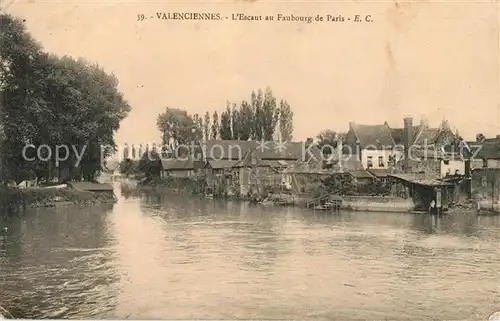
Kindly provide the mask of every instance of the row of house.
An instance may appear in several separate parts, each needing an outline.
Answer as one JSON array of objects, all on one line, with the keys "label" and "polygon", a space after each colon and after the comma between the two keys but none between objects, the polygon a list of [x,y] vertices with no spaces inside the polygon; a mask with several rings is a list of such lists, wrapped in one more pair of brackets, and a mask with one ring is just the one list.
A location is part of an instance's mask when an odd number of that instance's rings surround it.
[{"label": "row of house", "polygon": [[293,183],[291,175],[286,172],[292,168],[301,167],[313,171],[320,171],[322,167],[321,151],[315,146],[308,146],[309,142],[291,142],[281,143],[269,141],[265,142],[230,140],[210,140],[201,142],[185,157],[181,159],[165,158],[161,160],[162,167],[161,176],[165,177],[188,178],[204,176],[208,188],[214,188],[223,187],[225,194],[232,194],[247,195],[253,192],[258,192],[265,186],[277,185],[291,187]]},{"label": "row of house", "polygon": [[402,128],[392,128],[386,123],[379,125],[362,125],[350,123],[346,138],[345,143],[362,164],[363,168],[377,176],[384,175],[418,191],[419,197],[424,198],[423,203],[428,204],[432,201],[443,204],[456,202],[464,198],[469,198],[474,194],[482,194],[491,199],[494,204],[500,202],[500,140],[500,136],[488,139],[479,134],[476,141],[464,141],[460,136],[453,132],[448,122],[443,120],[439,127],[435,128],[429,127],[425,120],[417,125],[413,125],[413,118],[404,118]]},{"label": "row of house", "polygon": [[493,139],[483,139],[472,142],[463,141],[451,128],[448,122],[444,120],[438,127],[430,127],[424,120],[415,125],[412,118],[406,117],[399,128],[390,127],[387,122],[379,125],[362,125],[351,122],[344,139],[338,141],[337,150],[326,162],[319,149],[310,142],[267,142],[223,140],[212,140],[200,142],[186,159],[163,159],[161,176],[166,177],[204,177],[208,187],[224,186],[224,193],[245,195],[269,185],[289,186],[297,192],[303,192],[305,183],[312,178],[323,178],[334,175],[349,176],[359,184],[368,184],[376,180],[383,182],[402,182],[409,186],[426,187],[420,193],[426,195],[425,203],[437,198],[435,190],[449,190],[449,201],[456,201],[462,194],[470,197],[474,188],[490,184],[493,175],[485,173],[496,168],[500,170],[500,137]]}]

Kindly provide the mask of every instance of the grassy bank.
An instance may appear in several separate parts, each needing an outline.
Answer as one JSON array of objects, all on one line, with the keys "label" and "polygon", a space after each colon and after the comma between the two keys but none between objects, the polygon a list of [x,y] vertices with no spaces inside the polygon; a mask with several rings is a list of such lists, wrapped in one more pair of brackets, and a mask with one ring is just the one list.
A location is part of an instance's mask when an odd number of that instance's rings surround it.
[{"label": "grassy bank", "polygon": [[14,211],[20,209],[42,207],[54,207],[58,205],[90,205],[106,203],[111,203],[116,201],[114,193],[97,193],[77,190],[69,188],[63,188],[59,189],[53,188],[14,188],[2,187],[0,190],[0,208],[4,211]]},{"label": "grassy bank", "polygon": [[205,180],[194,180],[190,178],[164,178],[160,179],[155,179],[142,182],[137,185],[137,189],[144,190],[168,190],[174,192],[199,194],[203,193],[205,184]]}]

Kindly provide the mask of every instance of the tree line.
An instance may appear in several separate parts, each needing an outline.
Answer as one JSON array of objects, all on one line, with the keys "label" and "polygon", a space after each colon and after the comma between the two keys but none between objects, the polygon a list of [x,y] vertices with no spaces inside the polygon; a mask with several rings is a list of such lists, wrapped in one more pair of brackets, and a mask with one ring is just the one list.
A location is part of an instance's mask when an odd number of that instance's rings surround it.
[{"label": "tree line", "polygon": [[283,141],[290,141],[293,137],[293,112],[288,102],[282,98],[278,103],[270,87],[264,90],[260,89],[252,91],[249,101],[245,100],[238,104],[227,102],[224,110],[220,113],[216,111],[207,111],[203,116],[195,113],[191,115],[185,110],[167,107],[165,111],[157,117],[157,127],[163,135],[162,139],[164,144],[177,146],[190,143],[191,141],[202,140],[264,140],[269,141],[274,140],[277,136]]},{"label": "tree line", "polygon": [[[131,108],[121,93],[117,90],[118,80],[113,74],[107,74],[99,65],[80,58],[76,59],[66,56],[60,57],[43,51],[41,45],[35,41],[26,29],[23,21],[6,14],[0,14],[0,93],[1,97],[0,120],[0,165],[1,181],[5,182],[13,180],[17,182],[35,178],[48,181],[55,177],[66,180],[81,179],[92,180],[102,169],[101,161],[116,150],[114,135],[121,122],[128,114]],[[59,161],[55,158],[54,151],[56,146],[70,146],[70,152],[66,160]],[[85,151],[79,163],[73,150]],[[49,147],[37,155],[36,147],[44,145]],[[29,144],[33,149],[25,149]]]}]

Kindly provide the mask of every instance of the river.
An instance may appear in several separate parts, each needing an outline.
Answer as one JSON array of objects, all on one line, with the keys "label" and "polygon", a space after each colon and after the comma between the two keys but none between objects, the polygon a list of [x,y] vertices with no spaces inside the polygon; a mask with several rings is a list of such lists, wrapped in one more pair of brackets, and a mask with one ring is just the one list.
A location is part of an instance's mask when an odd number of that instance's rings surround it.
[{"label": "river", "polygon": [[82,207],[31,210],[21,215],[1,221],[2,227],[8,228],[0,247],[0,305],[9,308],[19,318],[221,319],[272,319],[349,320],[358,319],[381,320],[482,320],[500,307],[500,221],[498,216],[456,215],[437,218],[429,215],[349,212],[325,213],[293,208],[260,207],[236,202],[223,203],[211,200],[198,200],[186,195],[123,197],[117,188],[118,202],[112,206]]}]

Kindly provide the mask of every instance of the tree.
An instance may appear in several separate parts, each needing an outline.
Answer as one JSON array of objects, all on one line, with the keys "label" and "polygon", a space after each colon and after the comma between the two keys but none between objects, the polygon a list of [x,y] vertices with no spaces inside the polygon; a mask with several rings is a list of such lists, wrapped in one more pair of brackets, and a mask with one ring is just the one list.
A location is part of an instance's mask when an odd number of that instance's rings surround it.
[{"label": "tree", "polygon": [[160,176],[161,168],[161,160],[160,156],[157,151],[148,149],[142,156],[140,160],[139,159],[138,170],[143,173],[147,179],[152,179]]},{"label": "tree", "polygon": [[[120,123],[128,114],[131,108],[117,89],[118,81],[114,75],[107,74],[102,68],[83,59],[76,60],[70,57],[60,57],[44,53],[25,30],[22,21],[4,13],[0,18],[0,89],[2,97],[2,108],[0,116],[0,122],[5,140],[1,145],[4,175],[2,179],[22,180],[27,172],[39,178],[44,177],[49,181],[56,172],[60,179],[63,169],[67,179],[84,177],[91,181],[102,169],[102,161],[116,150],[114,135]],[[37,146],[46,145],[54,152],[56,145],[74,146],[85,154],[81,162],[77,165],[74,153],[70,153],[67,161],[57,162],[53,156],[46,161],[39,159],[30,160],[21,154],[27,143]]]},{"label": "tree", "polygon": [[226,110],[221,114],[220,125],[219,129],[220,139],[223,140],[229,140],[232,138],[231,125],[231,115],[230,102],[227,102]]},{"label": "tree", "polygon": [[276,99],[273,95],[272,90],[268,87],[265,92],[260,115],[260,119],[262,131],[262,139],[268,141],[273,140],[273,136],[276,126],[278,119],[279,113],[279,109],[277,108]]},{"label": "tree", "polygon": [[211,131],[212,135],[212,139],[216,140],[217,138],[218,140],[219,126],[218,115],[217,111],[214,111],[212,118],[212,122],[213,120]]},{"label": "tree", "polygon": [[254,113],[250,104],[246,101],[242,101],[238,115],[238,119],[239,121],[238,125],[239,139],[243,140],[247,140],[251,138],[254,132],[255,125],[254,124],[255,118]]},{"label": "tree", "polygon": [[211,136],[210,133],[210,125],[211,127],[210,120],[210,114],[208,111],[205,113],[203,125],[204,135],[205,140],[209,140]]},{"label": "tree", "polygon": [[324,155],[329,155],[333,153],[335,151],[332,149],[336,148],[338,136],[336,132],[332,130],[327,129],[320,132],[317,136],[318,143],[318,147],[322,150]]},{"label": "tree", "polygon": [[484,142],[486,138],[484,134],[480,133],[476,135],[476,142],[480,143]]},{"label": "tree", "polygon": [[263,138],[262,115],[263,94],[260,88],[256,94],[254,90],[251,95],[251,104],[253,117],[253,122],[252,139],[261,141]]},{"label": "tree", "polygon": [[232,139],[237,141],[240,137],[240,121],[239,112],[236,106],[233,102],[232,106],[231,117],[231,127]]},{"label": "tree", "polygon": [[186,145],[190,142],[202,136],[200,130],[195,123],[192,117],[184,110],[167,107],[165,111],[158,116],[157,123],[158,128],[163,134],[163,144],[175,148],[181,145]]},{"label": "tree", "polygon": [[293,112],[290,106],[287,101],[281,99],[279,110],[279,129],[281,140],[286,141],[291,141],[293,132]]}]

